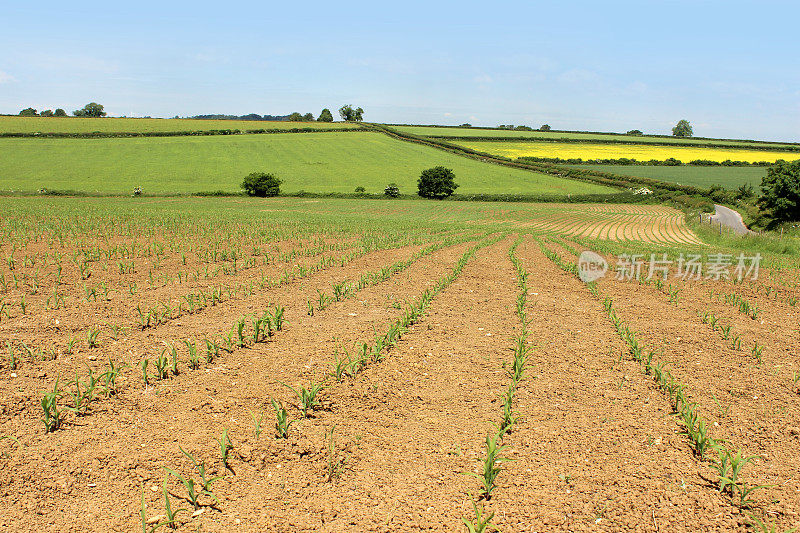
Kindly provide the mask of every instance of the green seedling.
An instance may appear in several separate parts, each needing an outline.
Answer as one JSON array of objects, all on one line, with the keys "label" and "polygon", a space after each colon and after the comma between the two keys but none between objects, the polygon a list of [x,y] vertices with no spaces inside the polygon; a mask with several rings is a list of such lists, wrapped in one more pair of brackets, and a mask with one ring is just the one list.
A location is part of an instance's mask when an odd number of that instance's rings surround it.
[{"label": "green seedling", "polygon": [[466,475],[470,475],[480,480],[482,485],[481,497],[488,501],[491,497],[493,491],[496,487],[495,481],[502,469],[501,464],[509,460],[499,455],[508,447],[499,444],[503,435],[503,431],[497,431],[493,436],[491,432],[486,435],[486,456],[482,461],[483,469],[482,473],[465,472]]},{"label": "green seedling", "polygon": [[228,436],[228,430],[224,428],[221,437],[216,441],[219,445],[220,449],[220,457],[223,464],[226,469],[232,470],[229,464],[229,457],[230,451],[233,447],[233,446]]},{"label": "green seedling", "polygon": [[[757,517],[749,513],[748,513],[752,521],[749,525],[754,531],[758,531],[760,533],[782,533],[778,530],[778,526],[773,522],[767,524],[765,523]],[[781,532],[784,533],[796,533],[798,530],[798,528],[792,528]]]},{"label": "green seedling", "polygon": [[112,395],[116,395],[118,390],[117,379],[122,369],[128,366],[124,363],[116,364],[110,359],[109,360],[105,372],[98,377],[102,383],[104,388],[103,392],[105,393],[106,397],[110,397]]},{"label": "green seedling", "polygon": [[99,342],[97,340],[100,333],[100,328],[92,327],[87,334],[87,345],[89,349],[99,346]]},{"label": "green seedling", "polygon": [[177,529],[178,525],[176,518],[177,514],[181,512],[188,512],[188,509],[180,508],[173,511],[172,508],[167,488],[167,477],[165,477],[163,483],[163,492],[165,503],[165,511],[166,519],[157,525],[166,525],[172,529]]},{"label": "green seedling", "polygon": [[282,327],[285,322],[284,313],[285,315],[285,308],[282,306],[278,306],[276,305],[273,311],[272,317],[274,325],[276,331],[282,331]]},{"label": "green seedling", "polygon": [[254,434],[256,438],[259,438],[263,430],[263,422],[266,414],[262,408],[259,415],[257,418],[253,411],[249,411],[253,422],[254,430]]},{"label": "green seedling", "polygon": [[174,345],[164,342],[165,347],[161,354],[169,353],[170,359],[170,365],[173,375],[177,376],[179,373],[178,362],[179,362],[178,358],[177,349]]},{"label": "green seedling", "polygon": [[275,429],[277,438],[288,438],[288,432],[290,425],[294,422],[289,420],[287,410],[283,407],[282,403],[272,399],[271,402],[276,414],[276,420]]},{"label": "green seedling", "polygon": [[205,462],[198,462],[195,457],[179,447],[182,453],[191,461],[201,478],[201,495],[205,494],[209,496],[217,503],[220,503],[211,490],[211,484],[220,479],[223,479],[223,476],[214,476],[209,478],[206,469]]},{"label": "green seedling", "polygon": [[16,357],[16,353],[14,348],[10,341],[7,341],[6,343],[9,354],[9,366],[11,370],[17,370],[18,362]]},{"label": "green seedling", "polygon": [[[0,435],[0,442],[7,439],[15,443],[18,447],[22,446],[18,439],[10,435]],[[2,454],[5,458],[9,457],[9,455],[7,451],[3,450]]]},{"label": "green seedling", "polygon": [[509,432],[520,416],[513,412],[513,399],[516,389],[516,382],[511,382],[505,395],[501,396],[501,400],[503,401],[503,416],[500,427],[501,432],[505,433]]},{"label": "green seedling", "polygon": [[343,472],[346,460],[346,456],[339,457],[336,451],[336,447],[334,437],[334,432],[336,427],[335,425],[328,431],[326,431],[325,439],[327,443],[327,457],[326,480],[330,482],[339,477]]},{"label": "green seedling", "polygon": [[755,341],[754,344],[753,348],[751,350],[752,355],[757,359],[760,364],[762,361],[762,354],[764,346],[763,345],[759,345],[757,341]]},{"label": "green seedling", "polygon": [[162,351],[162,354],[157,357],[154,362],[157,372],[157,377],[162,380],[168,378],[168,359]]},{"label": "green seedling", "polygon": [[494,513],[490,513],[487,517],[483,506],[479,507],[470,493],[475,516],[471,521],[466,518],[462,518],[462,520],[467,529],[467,533],[484,533],[492,530],[487,528],[494,528],[494,525],[489,521],[494,517]]},{"label": "green seedling", "polygon": [[332,370],[329,375],[334,378],[338,382],[343,381],[344,377],[351,362],[349,355],[348,358],[340,357],[342,358],[337,357],[332,365]]},{"label": "green seedling", "polygon": [[320,403],[317,398],[318,393],[323,389],[323,382],[309,384],[309,388],[299,387],[296,389],[282,382],[279,382],[292,391],[298,398],[298,407],[303,414],[303,418],[307,418],[309,410],[313,411],[315,407],[319,407]]},{"label": "green seedling", "polygon": [[237,337],[237,347],[241,348],[246,346],[244,331],[245,325],[246,323],[244,318],[241,318],[236,325]]},{"label": "green seedling", "polygon": [[45,426],[46,433],[52,432],[60,428],[62,424],[65,410],[58,407],[58,401],[64,394],[58,389],[59,381],[57,378],[53,390],[44,394],[41,400],[41,406],[43,413],[41,420]]},{"label": "green seedling", "polygon": [[147,386],[149,383],[147,368],[149,364],[149,359],[144,358],[138,365],[141,369],[142,373],[142,377],[144,385]]}]

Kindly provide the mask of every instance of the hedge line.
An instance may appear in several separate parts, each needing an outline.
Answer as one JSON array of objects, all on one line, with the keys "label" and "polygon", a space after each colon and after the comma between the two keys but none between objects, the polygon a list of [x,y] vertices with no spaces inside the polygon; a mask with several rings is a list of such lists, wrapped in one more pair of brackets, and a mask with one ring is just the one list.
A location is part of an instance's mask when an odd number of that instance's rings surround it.
[{"label": "hedge line", "polygon": [[750,166],[763,167],[772,165],[774,163],[765,161],[759,162],[751,162],[726,160],[721,162],[706,160],[693,160],[687,163],[683,163],[675,158],[669,158],[665,160],[652,160],[642,161],[630,158],[608,159],[594,159],[568,158],[570,159],[527,156],[521,156],[516,159],[523,162],[565,164],[594,164],[613,165],[636,166],[703,166],[746,167]]},{"label": "hedge line", "polygon": [[221,129],[161,132],[83,132],[79,133],[59,132],[43,133],[39,132],[23,133],[12,133],[8,132],[0,133],[0,138],[122,138],[145,137],[165,137],[198,136],[232,135],[251,134],[301,133],[316,133],[370,131],[367,127],[356,127],[354,128],[329,128],[325,129],[311,128],[278,128],[241,130],[237,129]]}]

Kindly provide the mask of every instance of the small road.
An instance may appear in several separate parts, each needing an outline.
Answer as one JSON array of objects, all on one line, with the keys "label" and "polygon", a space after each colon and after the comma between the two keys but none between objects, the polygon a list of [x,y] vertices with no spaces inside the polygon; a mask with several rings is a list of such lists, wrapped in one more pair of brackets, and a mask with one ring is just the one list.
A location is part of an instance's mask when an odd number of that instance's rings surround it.
[{"label": "small road", "polygon": [[711,220],[732,229],[736,233],[741,235],[752,233],[745,225],[740,214],[736,211],[721,205],[715,204],[715,213],[711,218]]}]

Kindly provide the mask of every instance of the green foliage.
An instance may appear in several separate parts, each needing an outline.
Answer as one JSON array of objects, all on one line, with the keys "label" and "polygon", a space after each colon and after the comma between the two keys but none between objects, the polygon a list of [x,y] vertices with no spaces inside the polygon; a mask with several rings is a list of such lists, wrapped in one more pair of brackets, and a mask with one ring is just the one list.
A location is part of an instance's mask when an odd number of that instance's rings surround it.
[{"label": "green foliage", "polygon": [[54,116],[54,114],[52,110],[47,109],[40,112],[40,116],[43,117],[50,117]]},{"label": "green foliage", "polygon": [[329,108],[324,108],[321,112],[317,119],[318,122],[333,122],[333,117],[331,112]]},{"label": "green foliage", "polygon": [[36,109],[28,107],[20,111],[19,116],[28,116],[26,117],[34,116],[38,116],[38,113]]},{"label": "green foliage", "polygon": [[104,110],[103,106],[94,102],[88,104],[81,109],[74,111],[73,115],[77,117],[91,117],[95,118],[104,117],[108,114]]},{"label": "green foliage", "polygon": [[632,129],[634,130],[630,130],[625,134],[630,135],[643,135],[642,131],[637,129]]},{"label": "green foliage", "polygon": [[686,119],[681,119],[672,130],[673,136],[678,137],[691,137],[693,134],[693,130],[690,124]]},{"label": "green foliage", "polygon": [[255,172],[246,176],[241,186],[249,196],[268,197],[277,196],[280,192],[280,186],[282,181],[273,174],[260,172]]},{"label": "green foliage", "polygon": [[759,205],[768,211],[776,221],[795,221],[800,220],[800,159],[792,162],[778,161],[767,169],[767,174],[762,180],[761,186],[762,194],[758,201]]},{"label": "green foliage", "polygon": [[359,122],[363,120],[363,116],[364,110],[360,107],[354,109],[350,104],[342,106],[339,110],[339,113],[342,119],[348,122]]},{"label": "green foliage", "polygon": [[288,116],[287,120],[293,122],[300,122],[304,121],[304,118],[302,114],[298,112],[293,112]]},{"label": "green foliage", "polygon": [[384,188],[384,195],[391,198],[395,198],[399,197],[400,193],[399,188],[396,183],[392,182]]},{"label": "green foliage", "polygon": [[544,132],[551,131],[551,127],[547,124],[542,124],[544,125],[540,126],[539,131],[540,131]]},{"label": "green foliage", "polygon": [[418,180],[418,195],[425,198],[442,199],[452,195],[455,190],[458,186],[455,182],[455,175],[452,170],[441,166],[437,166],[424,170],[421,174]]},{"label": "green foliage", "polygon": [[53,116],[56,117],[66,117],[68,116],[66,112],[63,108],[57,108],[54,113]]}]

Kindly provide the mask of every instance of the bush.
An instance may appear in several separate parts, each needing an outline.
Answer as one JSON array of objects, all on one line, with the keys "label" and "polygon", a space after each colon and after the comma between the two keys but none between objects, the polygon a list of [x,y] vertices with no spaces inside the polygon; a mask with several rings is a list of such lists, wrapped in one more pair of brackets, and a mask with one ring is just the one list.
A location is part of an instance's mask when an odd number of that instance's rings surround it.
[{"label": "bush", "polygon": [[543,124],[539,129],[541,131],[551,131],[551,127],[547,124]]},{"label": "bush", "polygon": [[390,183],[384,190],[384,194],[389,197],[394,198],[395,198],[399,197],[400,193],[398,186],[394,183]]},{"label": "bush", "polygon": [[277,196],[280,192],[280,186],[282,181],[274,175],[270,173],[255,172],[248,175],[241,184],[241,186],[249,196],[265,197],[272,196]]},{"label": "bush", "polygon": [[363,193],[365,192],[365,188],[363,186],[359,186],[355,188],[355,192],[358,193]]},{"label": "bush", "polygon": [[427,198],[441,199],[450,196],[458,186],[454,181],[455,176],[452,170],[442,166],[439,166],[424,170],[418,180],[418,195]]}]

